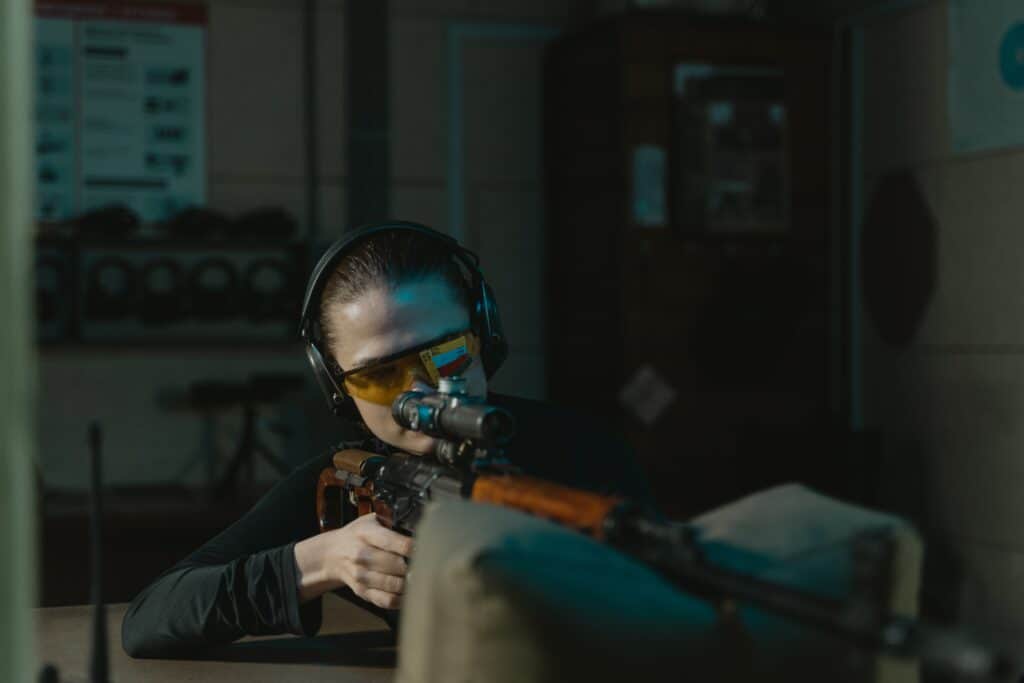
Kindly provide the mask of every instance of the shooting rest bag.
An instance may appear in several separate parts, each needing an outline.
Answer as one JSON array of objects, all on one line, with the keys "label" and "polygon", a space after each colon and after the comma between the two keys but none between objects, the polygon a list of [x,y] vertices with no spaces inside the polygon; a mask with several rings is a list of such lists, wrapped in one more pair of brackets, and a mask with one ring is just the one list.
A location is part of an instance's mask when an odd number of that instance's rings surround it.
[{"label": "shooting rest bag", "polygon": [[[454,500],[430,507],[420,525],[402,612],[399,639],[398,683],[612,681],[649,679],[680,681],[882,681],[889,683],[918,680],[916,664],[856,653],[835,639],[746,606],[731,618],[721,616],[709,603],[682,592],[644,566],[575,532],[512,510]],[[830,499],[796,484],[765,490],[696,518],[713,561],[762,577],[827,593],[842,589],[850,575],[848,541],[861,530],[887,529],[896,541],[891,605],[902,613],[914,615],[922,554],[919,536],[902,520]]]}]

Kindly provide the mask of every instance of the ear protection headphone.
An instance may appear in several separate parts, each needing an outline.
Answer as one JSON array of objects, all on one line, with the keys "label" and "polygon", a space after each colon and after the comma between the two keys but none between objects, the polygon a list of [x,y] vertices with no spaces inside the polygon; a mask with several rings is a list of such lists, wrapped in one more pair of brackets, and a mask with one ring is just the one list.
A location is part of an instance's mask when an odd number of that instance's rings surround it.
[{"label": "ear protection headphone", "polygon": [[256,259],[247,265],[242,276],[242,294],[249,320],[257,323],[275,320],[288,320],[295,314],[295,298],[297,287],[294,266],[282,259],[276,258]]},{"label": "ear protection headphone", "polygon": [[184,318],[188,307],[188,293],[184,269],[178,262],[168,258],[159,258],[145,264],[142,269],[139,280],[141,295],[139,316],[145,325],[161,325],[176,322]]},{"label": "ear protection headphone", "polygon": [[232,318],[237,312],[237,300],[239,296],[239,275],[234,265],[225,258],[212,258],[197,262],[190,270],[188,276],[188,289],[190,294],[192,313],[198,318],[204,320],[222,321]]},{"label": "ear protection headphone", "polygon": [[423,235],[436,240],[450,251],[453,260],[463,268],[470,307],[470,322],[480,339],[481,358],[486,375],[489,379],[500,367],[508,355],[508,345],[504,336],[497,305],[492,291],[479,268],[479,258],[475,253],[463,247],[453,238],[421,224],[401,221],[361,226],[341,238],[329,247],[313,269],[303,300],[299,332],[305,343],[305,352],[318,384],[323,392],[331,411],[338,416],[359,417],[354,403],[337,380],[338,366],[326,350],[320,323],[321,294],[338,262],[359,242],[371,236],[387,232],[405,232]]}]

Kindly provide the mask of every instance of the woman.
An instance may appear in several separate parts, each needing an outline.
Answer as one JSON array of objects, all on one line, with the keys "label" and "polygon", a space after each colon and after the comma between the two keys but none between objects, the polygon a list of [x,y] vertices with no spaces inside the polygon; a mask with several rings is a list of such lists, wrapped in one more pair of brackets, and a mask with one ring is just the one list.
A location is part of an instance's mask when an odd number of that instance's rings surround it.
[{"label": "woman", "polygon": [[649,493],[643,476],[620,442],[577,414],[544,403],[487,392],[487,381],[504,359],[497,308],[472,255],[448,237],[416,223],[391,223],[361,229],[334,244],[314,271],[304,304],[303,331],[311,363],[332,409],[364,432],[366,437],[338,444],[301,466],[269,492],[243,518],[170,569],[134,599],[123,620],[122,643],[129,656],[162,657],[187,654],[205,646],[228,643],[242,636],[284,633],[312,636],[320,628],[320,596],[332,590],[395,623],[414,541],[383,526],[370,514],[335,530],[318,535],[314,490],[320,470],[331,465],[331,455],[341,448],[359,448],[385,454],[397,450],[429,457],[436,443],[432,437],[403,429],[391,418],[390,403],[401,391],[434,389],[439,370],[422,360],[421,350],[460,348],[469,362],[458,367],[470,393],[509,410],[517,420],[517,435],[504,454],[524,472],[572,486],[645,500]]}]

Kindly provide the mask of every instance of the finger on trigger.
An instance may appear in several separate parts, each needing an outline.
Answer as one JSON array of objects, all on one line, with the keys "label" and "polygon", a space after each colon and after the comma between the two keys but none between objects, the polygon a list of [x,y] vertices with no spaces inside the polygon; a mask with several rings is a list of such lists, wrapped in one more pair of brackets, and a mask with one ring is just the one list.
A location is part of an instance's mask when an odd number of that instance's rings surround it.
[{"label": "finger on trigger", "polygon": [[379,572],[369,571],[363,579],[363,584],[368,589],[374,589],[393,594],[400,594],[404,591],[405,583],[403,577],[386,574]]},{"label": "finger on trigger", "polygon": [[382,591],[377,589],[369,588],[364,591],[366,600],[380,607],[387,609],[397,609],[400,605],[401,599],[399,595]]}]

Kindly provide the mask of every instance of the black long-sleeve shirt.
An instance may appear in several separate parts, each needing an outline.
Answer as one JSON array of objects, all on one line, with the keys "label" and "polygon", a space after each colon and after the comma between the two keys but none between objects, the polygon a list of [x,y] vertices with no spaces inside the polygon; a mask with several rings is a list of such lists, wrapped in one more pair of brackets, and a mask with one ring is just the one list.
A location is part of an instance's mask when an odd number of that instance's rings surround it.
[{"label": "black long-sleeve shirt", "polygon": [[[386,454],[391,449],[375,438],[343,443],[306,462],[268,492],[246,515],[155,580],[132,601],[122,623],[122,645],[131,657],[180,657],[204,647],[228,643],[243,636],[288,633],[309,636],[320,630],[321,602],[318,598],[300,605],[294,544],[317,533],[315,486],[321,469],[332,466],[332,454],[342,448],[358,448]],[[526,473],[556,482],[601,493],[614,493],[638,500],[651,500],[646,478],[622,441],[580,414],[547,403],[491,393],[487,400],[508,410],[517,418],[517,434],[505,454]],[[347,588],[335,592],[396,625],[397,615],[358,598]]]}]

